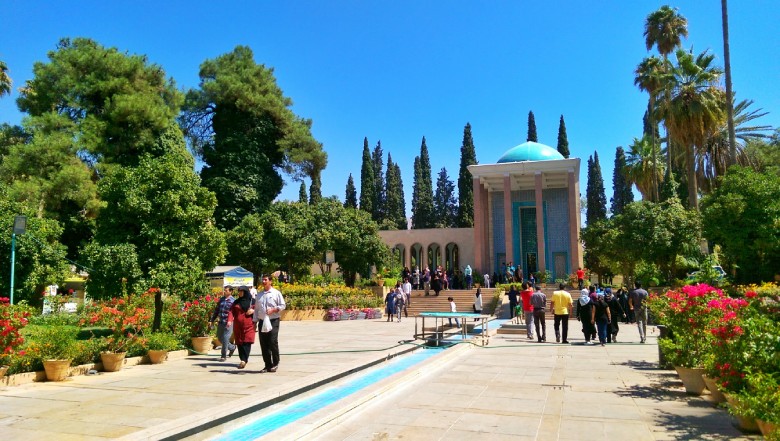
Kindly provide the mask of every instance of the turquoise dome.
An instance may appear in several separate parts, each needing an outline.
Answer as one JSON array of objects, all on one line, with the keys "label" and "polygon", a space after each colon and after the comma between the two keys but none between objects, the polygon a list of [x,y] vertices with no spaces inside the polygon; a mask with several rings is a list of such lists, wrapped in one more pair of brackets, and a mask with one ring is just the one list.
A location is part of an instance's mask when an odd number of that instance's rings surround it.
[{"label": "turquoise dome", "polygon": [[532,161],[555,160],[565,159],[557,150],[549,146],[535,142],[528,141],[512,148],[505,152],[497,162],[502,163]]}]

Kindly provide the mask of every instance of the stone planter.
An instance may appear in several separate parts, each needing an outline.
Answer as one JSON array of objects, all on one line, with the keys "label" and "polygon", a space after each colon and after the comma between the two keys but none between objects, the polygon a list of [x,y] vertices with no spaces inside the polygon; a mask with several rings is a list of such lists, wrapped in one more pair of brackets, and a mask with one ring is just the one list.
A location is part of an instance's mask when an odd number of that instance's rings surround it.
[{"label": "stone planter", "polygon": [[674,366],[674,367],[683,383],[687,394],[692,395],[701,395],[706,387],[706,386],[702,377],[704,372],[704,368],[687,368],[679,366]]},{"label": "stone planter", "polygon": [[100,355],[104,371],[109,372],[115,372],[119,371],[123,367],[125,359],[126,352],[115,353],[111,352],[102,352]]},{"label": "stone planter", "polygon": [[738,400],[733,397],[729,394],[724,394],[729,405],[735,411],[733,413],[737,420],[739,429],[744,432],[753,433],[759,433],[760,431],[757,421],[753,418],[748,416],[742,415],[739,411],[739,405]]},{"label": "stone planter", "polygon": [[43,363],[47,381],[64,381],[69,374],[69,370],[71,362],[71,360],[44,360]]},{"label": "stone planter", "polygon": [[717,385],[717,379],[710,378],[703,374],[703,379],[707,388],[710,392],[712,401],[716,404],[725,402],[726,400],[725,396],[719,389]]},{"label": "stone planter", "polygon": [[164,362],[167,358],[168,352],[167,350],[149,350],[147,354],[151,364],[160,364]]},{"label": "stone planter", "polygon": [[196,353],[203,354],[207,354],[210,349],[211,349],[212,345],[212,337],[208,336],[203,337],[192,337],[191,339],[192,347],[192,351]]},{"label": "stone planter", "polygon": [[776,424],[768,422],[758,419],[756,419],[756,421],[760,431],[761,431],[762,435],[766,436],[773,432],[777,431],[779,427]]}]

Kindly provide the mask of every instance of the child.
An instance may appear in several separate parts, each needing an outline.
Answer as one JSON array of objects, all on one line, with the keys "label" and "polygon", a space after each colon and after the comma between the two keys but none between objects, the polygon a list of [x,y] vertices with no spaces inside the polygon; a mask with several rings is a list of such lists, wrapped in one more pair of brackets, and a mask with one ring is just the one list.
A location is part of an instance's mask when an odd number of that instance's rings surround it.
[{"label": "child", "polygon": [[[452,313],[458,312],[456,310],[456,305],[454,301],[453,297],[448,297],[448,300],[450,304],[450,308]],[[459,320],[456,316],[455,319],[454,317],[457,329],[458,328],[460,328]],[[448,318],[449,322],[449,325],[452,326],[452,318]]]}]

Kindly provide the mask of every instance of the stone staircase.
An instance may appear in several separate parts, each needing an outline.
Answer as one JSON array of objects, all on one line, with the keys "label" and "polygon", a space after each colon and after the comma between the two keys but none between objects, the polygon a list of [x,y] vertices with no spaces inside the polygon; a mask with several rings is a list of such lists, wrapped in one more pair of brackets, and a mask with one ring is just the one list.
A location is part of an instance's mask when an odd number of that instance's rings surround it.
[{"label": "stone staircase", "polygon": [[[447,298],[452,296],[458,312],[473,312],[473,305],[475,298],[476,289],[471,290],[446,290],[440,291],[440,294],[437,298],[433,290],[429,291],[430,296],[425,296],[424,290],[413,290],[411,296],[411,300],[408,310],[410,316],[419,314],[421,312],[450,312],[450,306]],[[493,288],[484,288],[480,291],[483,303],[483,314],[493,314],[492,301],[495,291]]]}]

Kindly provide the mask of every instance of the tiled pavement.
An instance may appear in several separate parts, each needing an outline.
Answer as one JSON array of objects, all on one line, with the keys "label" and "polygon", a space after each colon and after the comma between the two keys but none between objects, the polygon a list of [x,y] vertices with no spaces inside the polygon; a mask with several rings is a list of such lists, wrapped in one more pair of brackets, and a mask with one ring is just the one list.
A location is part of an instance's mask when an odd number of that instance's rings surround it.
[{"label": "tiled pavement", "polygon": [[[581,345],[578,322],[571,322],[571,345],[531,343],[517,335],[494,335],[486,348],[460,345],[403,372],[396,373],[354,397],[337,402],[266,436],[267,440],[302,437],[327,440],[362,439],[575,440],[759,439],[740,434],[725,411],[712,406],[706,397],[688,397],[673,371],[656,370],[657,350],[653,334],[647,344],[623,343],[606,347]],[[262,364],[256,344],[248,369],[236,370],[234,359],[224,364],[215,357],[193,356],[156,365],[136,365],[115,373],[73,377],[62,383],[37,383],[0,388],[0,440],[54,440],[159,439],[185,432],[193,439],[205,439],[223,432],[227,437],[247,419],[263,417],[317,391],[312,391],[274,405],[274,401],[414,347],[396,343],[414,335],[414,321],[410,319],[398,324],[379,320],[340,322],[283,322],[280,335],[282,358],[279,373],[259,374]],[[228,423],[216,428],[186,432],[195,426],[221,418]],[[639,341],[634,327],[622,327],[621,341]],[[252,414],[240,418],[235,412],[248,407]],[[350,376],[333,383],[350,382]]]}]

